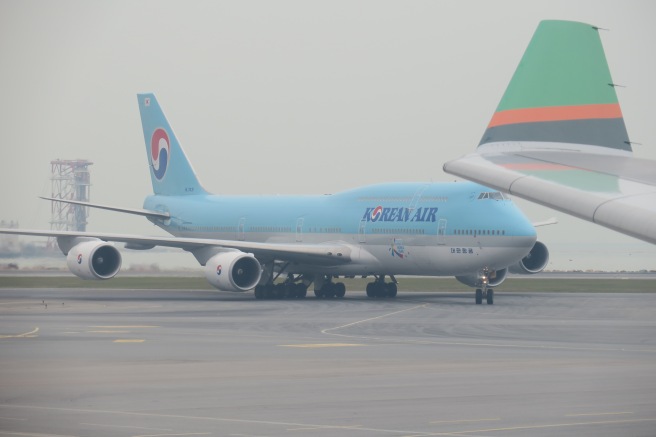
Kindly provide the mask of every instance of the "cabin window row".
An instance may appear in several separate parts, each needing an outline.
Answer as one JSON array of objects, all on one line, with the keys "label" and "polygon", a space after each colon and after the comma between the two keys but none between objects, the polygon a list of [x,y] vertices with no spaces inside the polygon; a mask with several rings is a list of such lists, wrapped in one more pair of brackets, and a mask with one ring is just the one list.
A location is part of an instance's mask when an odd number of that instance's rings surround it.
[{"label": "cabin window row", "polygon": [[449,198],[445,196],[423,196],[419,199],[419,203],[432,202],[446,202],[450,199]]},{"label": "cabin window row", "polygon": [[178,230],[195,231],[220,232],[237,232],[237,226],[176,226]]},{"label": "cabin window row", "polygon": [[469,229],[471,230],[456,230],[454,231],[455,235],[470,235],[474,236],[481,235],[505,235],[505,230],[473,230]]},{"label": "cabin window row", "polygon": [[410,197],[396,197],[374,196],[363,196],[365,197],[360,197],[359,196],[358,201],[364,201],[368,202],[372,201],[379,202],[408,202],[412,200]]},{"label": "cabin window row", "polygon": [[[388,197],[369,196],[365,197],[359,197],[357,201],[376,202],[390,202],[407,203],[411,202],[415,198],[405,197]],[[420,203],[433,202],[446,202],[449,200],[448,196],[423,196],[416,200]]]},{"label": "cabin window row", "polygon": [[371,231],[372,234],[403,234],[420,235],[425,234],[424,229],[414,228],[372,228]]},{"label": "cabin window row", "polygon": [[248,229],[252,232],[291,232],[291,227],[271,226],[253,226]]},{"label": "cabin window row", "polygon": [[343,228],[339,227],[328,227],[326,228],[310,228],[308,232],[313,233],[341,233]]}]

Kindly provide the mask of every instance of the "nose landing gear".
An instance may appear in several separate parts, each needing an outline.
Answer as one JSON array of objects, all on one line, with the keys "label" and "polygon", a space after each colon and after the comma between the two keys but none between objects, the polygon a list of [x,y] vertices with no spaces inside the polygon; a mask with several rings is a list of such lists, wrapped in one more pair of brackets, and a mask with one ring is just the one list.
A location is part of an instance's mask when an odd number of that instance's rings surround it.
[{"label": "nose landing gear", "polygon": [[494,290],[489,287],[489,281],[491,273],[488,269],[484,269],[481,280],[481,288],[477,288],[475,294],[475,303],[478,305],[482,304],[484,297],[488,305],[492,305],[494,300]]}]

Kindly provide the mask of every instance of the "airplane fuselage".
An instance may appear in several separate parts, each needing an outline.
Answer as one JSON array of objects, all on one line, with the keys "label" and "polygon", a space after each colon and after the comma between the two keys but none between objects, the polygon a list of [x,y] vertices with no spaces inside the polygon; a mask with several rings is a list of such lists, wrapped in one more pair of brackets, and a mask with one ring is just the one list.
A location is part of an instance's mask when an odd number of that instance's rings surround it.
[{"label": "airplane fuselage", "polygon": [[462,183],[391,183],[362,187],[330,195],[312,196],[235,196],[213,195],[167,196],[151,195],[145,201],[143,208],[170,213],[171,219],[165,221],[154,219],[155,224],[175,236],[189,238],[206,238],[255,242],[312,244],[334,242],[344,243],[354,248],[354,262],[345,265],[327,266],[293,264],[286,271],[327,273],[342,275],[398,274],[448,276],[469,274],[482,268],[502,269],[526,256],[536,240],[535,228],[509,199],[483,186],[466,182]]}]

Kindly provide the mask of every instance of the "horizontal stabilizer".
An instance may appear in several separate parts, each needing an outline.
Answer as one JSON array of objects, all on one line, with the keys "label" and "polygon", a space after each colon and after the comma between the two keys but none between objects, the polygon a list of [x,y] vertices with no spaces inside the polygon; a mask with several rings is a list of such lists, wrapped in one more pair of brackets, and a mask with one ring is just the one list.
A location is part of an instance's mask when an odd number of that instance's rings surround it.
[{"label": "horizontal stabilizer", "polygon": [[149,210],[139,209],[123,208],[80,201],[39,196],[41,199],[54,201],[84,206],[93,208],[102,209],[119,212],[136,215],[143,216],[150,218],[164,219],[165,220],[170,218],[170,215],[167,213]]}]

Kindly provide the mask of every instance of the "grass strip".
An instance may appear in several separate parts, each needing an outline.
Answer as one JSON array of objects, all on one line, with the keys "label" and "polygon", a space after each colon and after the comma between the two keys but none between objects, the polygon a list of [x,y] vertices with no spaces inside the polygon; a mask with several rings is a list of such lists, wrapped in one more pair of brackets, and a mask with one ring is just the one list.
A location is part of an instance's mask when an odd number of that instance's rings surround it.
[{"label": "grass strip", "polygon": [[[202,277],[149,276],[145,277],[119,277],[103,281],[86,281],[73,276],[58,276],[54,277],[42,276],[9,276],[0,276],[0,288],[69,288],[102,289],[193,289],[211,290],[215,289]],[[656,285],[654,281],[642,279],[601,279],[597,278],[581,279],[564,279],[521,277],[512,277],[507,279],[501,286],[494,288],[498,292],[573,292],[620,293],[624,292],[637,293],[648,293],[656,291]],[[452,278],[434,278],[418,277],[416,278],[399,278],[399,291],[424,292],[438,291],[449,292],[469,292],[474,290]],[[345,283],[347,290],[364,290],[370,279],[339,279]]]}]

